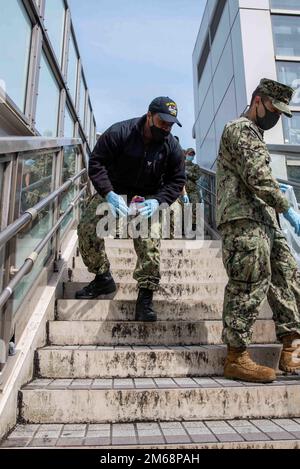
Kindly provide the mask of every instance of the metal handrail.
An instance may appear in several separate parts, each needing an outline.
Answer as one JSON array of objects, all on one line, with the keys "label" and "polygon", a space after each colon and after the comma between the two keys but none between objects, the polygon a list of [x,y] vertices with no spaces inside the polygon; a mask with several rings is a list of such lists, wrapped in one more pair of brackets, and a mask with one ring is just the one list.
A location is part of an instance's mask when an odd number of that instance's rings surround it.
[{"label": "metal handrail", "polygon": [[54,191],[33,207],[25,211],[24,214],[6,228],[0,233],[0,248],[4,245],[20,232],[25,225],[37,218],[38,214],[47,206],[56,199],[63,193],[67,191],[69,187],[73,185],[75,181],[85,174],[88,170],[84,169],[74,176],[70,178],[60,187]]},{"label": "metal handrail", "polygon": [[52,150],[63,147],[68,146],[78,146],[82,149],[82,153],[84,153],[82,142],[81,138],[56,138],[34,137],[0,137],[0,155],[3,154],[21,153],[25,152],[41,150]]},{"label": "metal handrail", "polygon": [[88,186],[86,185],[73,200],[68,204],[67,208],[62,215],[43,240],[41,240],[34,250],[25,260],[23,264],[14,277],[2,292],[0,295],[0,309],[3,307],[13,293],[16,288],[26,274],[27,275],[31,271],[39,255],[42,251],[49,241],[60,227],[64,220],[75,207],[77,202],[86,191]]},{"label": "metal handrail", "polygon": [[199,185],[200,188],[205,190],[206,192],[215,197],[216,197],[216,194],[203,186],[200,184]]},{"label": "metal handrail", "polygon": [[207,230],[212,236],[214,240],[221,240],[221,235],[210,226],[208,222],[204,219],[204,225]]},{"label": "metal handrail", "polygon": [[300,152],[300,145],[294,144],[268,144],[267,146],[270,153],[275,154],[273,153],[284,154],[292,153],[300,155],[299,154]]}]

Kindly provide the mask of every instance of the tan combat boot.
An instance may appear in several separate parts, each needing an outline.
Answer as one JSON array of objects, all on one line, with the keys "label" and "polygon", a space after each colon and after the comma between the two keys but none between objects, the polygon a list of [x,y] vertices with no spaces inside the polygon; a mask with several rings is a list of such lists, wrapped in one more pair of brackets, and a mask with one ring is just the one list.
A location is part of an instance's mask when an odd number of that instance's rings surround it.
[{"label": "tan combat boot", "polygon": [[287,335],[282,338],[283,347],[280,359],[279,368],[280,370],[288,373],[293,372],[300,371],[300,335],[296,333],[291,334]]},{"label": "tan combat boot", "polygon": [[224,376],[229,379],[232,379],[250,382],[264,383],[268,383],[272,382],[276,379],[276,375],[275,370],[264,366],[261,366],[252,361],[249,354],[245,348],[238,348],[228,347],[228,352],[225,364],[224,372]]}]

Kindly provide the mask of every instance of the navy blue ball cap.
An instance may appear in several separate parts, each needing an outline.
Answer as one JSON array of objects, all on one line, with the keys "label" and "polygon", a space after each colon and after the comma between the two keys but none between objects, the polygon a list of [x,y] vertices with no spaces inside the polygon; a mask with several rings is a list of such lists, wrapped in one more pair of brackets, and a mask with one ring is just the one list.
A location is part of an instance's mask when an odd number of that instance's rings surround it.
[{"label": "navy blue ball cap", "polygon": [[154,114],[158,114],[161,119],[166,122],[171,123],[175,123],[182,127],[182,124],[177,120],[178,110],[177,105],[171,98],[167,97],[159,97],[154,99],[151,103],[149,107],[149,112]]}]

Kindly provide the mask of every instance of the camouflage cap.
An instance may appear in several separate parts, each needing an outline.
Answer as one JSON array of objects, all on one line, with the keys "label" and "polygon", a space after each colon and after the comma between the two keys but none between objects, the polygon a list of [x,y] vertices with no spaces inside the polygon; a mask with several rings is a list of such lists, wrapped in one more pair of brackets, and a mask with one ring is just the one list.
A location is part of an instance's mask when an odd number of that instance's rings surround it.
[{"label": "camouflage cap", "polygon": [[262,92],[269,97],[271,101],[274,108],[286,115],[288,117],[292,117],[292,113],[289,107],[290,102],[293,96],[294,89],[286,85],[273,80],[264,78],[260,82],[259,87],[258,85],[258,90]]}]

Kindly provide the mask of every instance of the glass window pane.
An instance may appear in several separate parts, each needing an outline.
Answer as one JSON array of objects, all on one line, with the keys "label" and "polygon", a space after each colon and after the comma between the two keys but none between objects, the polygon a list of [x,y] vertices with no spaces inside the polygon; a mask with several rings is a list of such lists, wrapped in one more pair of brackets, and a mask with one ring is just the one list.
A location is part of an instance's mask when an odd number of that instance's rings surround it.
[{"label": "glass window pane", "polygon": [[[2,228],[2,211],[3,193],[4,171],[4,165],[0,163],[0,231]],[[1,293],[3,287],[4,267],[4,255],[3,248],[1,248],[0,251],[0,291]]]},{"label": "glass window pane", "polygon": [[292,10],[300,10],[300,0],[271,0],[271,8],[275,9]]},{"label": "glass window pane", "polygon": [[84,82],[82,77],[81,81],[80,92],[80,102],[79,111],[79,115],[81,122],[81,123],[84,128],[85,112],[86,90]]},{"label": "glass window pane", "polygon": [[44,53],[43,52],[41,60],[41,65],[39,83],[39,90],[36,115],[36,128],[43,136],[52,137],[57,136],[58,118],[59,101],[60,89],[52,72]]},{"label": "glass window pane", "polygon": [[295,89],[295,94],[294,92],[293,98],[290,105],[300,107],[300,63],[296,62],[277,62],[277,68],[278,80],[283,83]]},{"label": "glass window pane", "polygon": [[0,164],[0,232],[2,228],[2,209],[3,209],[2,205],[3,199],[2,194],[3,190],[4,172],[4,164]]},{"label": "glass window pane", "polygon": [[64,5],[63,0],[46,0],[45,13],[45,25],[53,48],[57,58],[61,65],[62,50],[64,29],[65,13],[65,9]]},{"label": "glass window pane", "polygon": [[89,142],[91,149],[93,146],[93,133],[94,125],[93,114],[91,114],[91,122],[89,134]]},{"label": "glass window pane", "polygon": [[289,16],[273,15],[272,17],[275,45],[276,55],[287,56],[300,56],[300,24],[299,17],[295,16]]},{"label": "glass window pane", "polygon": [[29,57],[31,38],[32,26],[28,16],[24,8],[21,0],[8,1],[6,0],[0,0],[0,45],[0,86],[5,90],[8,95],[16,104],[23,113],[25,109],[25,101],[28,71]]},{"label": "glass window pane", "polygon": [[87,138],[88,140],[89,138],[90,129],[91,119],[91,109],[89,104],[87,112],[86,126],[85,131]]},{"label": "glass window pane", "polygon": [[[16,217],[20,216],[29,208],[31,208],[48,195],[54,190],[55,162],[55,154],[51,153],[43,154],[38,154],[34,153],[24,155],[22,159],[22,165],[21,186],[20,191],[17,195],[17,200],[20,200],[20,205]],[[26,257],[36,248],[38,244],[49,232],[53,225],[53,203],[44,209],[33,222],[26,227],[17,237],[16,242],[16,258],[15,263],[17,268],[22,266]],[[35,279],[41,271],[51,252],[51,245],[50,241],[41,253],[30,274],[26,275],[15,291],[14,296],[13,309],[16,310]]]},{"label": "glass window pane", "polygon": [[283,121],[284,135],[285,143],[290,144],[295,144],[299,145],[300,143],[300,113],[296,112],[297,113],[293,113],[293,118],[290,119],[286,117],[283,117]]},{"label": "glass window pane", "polygon": [[69,110],[67,106],[65,112],[64,131],[64,136],[73,138],[74,134],[74,122]]},{"label": "glass window pane", "polygon": [[95,124],[93,121],[92,132],[92,147],[96,146],[95,145],[95,140],[96,136],[95,138],[96,130]]},{"label": "glass window pane", "polygon": [[73,37],[71,37],[69,47],[69,52],[68,73],[68,86],[75,105],[76,90],[77,80],[78,60],[78,57],[76,51],[74,42]]}]

